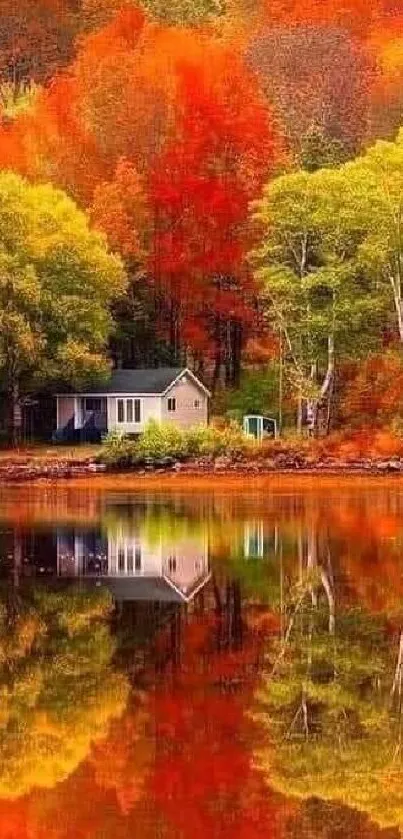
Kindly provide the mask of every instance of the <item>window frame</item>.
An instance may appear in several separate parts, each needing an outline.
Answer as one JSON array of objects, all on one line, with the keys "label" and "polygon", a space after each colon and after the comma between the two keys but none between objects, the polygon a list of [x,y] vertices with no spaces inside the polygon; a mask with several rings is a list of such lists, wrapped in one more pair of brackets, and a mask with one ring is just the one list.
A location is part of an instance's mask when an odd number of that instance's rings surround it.
[{"label": "window frame", "polygon": [[125,401],[126,417],[126,423],[128,424],[132,424],[133,422],[133,399],[128,397]]},{"label": "window frame", "polygon": [[[116,416],[118,425],[119,424],[124,424],[125,422],[125,403],[123,398],[118,398],[117,401]],[[120,407],[121,409],[121,416],[120,413]]]},{"label": "window frame", "polygon": [[119,397],[116,401],[117,405],[116,414],[117,424],[122,425],[139,425],[142,420],[142,400],[137,397]]},{"label": "window frame", "polygon": [[176,397],[168,397],[167,402],[167,411],[170,413],[175,413],[176,411]]}]

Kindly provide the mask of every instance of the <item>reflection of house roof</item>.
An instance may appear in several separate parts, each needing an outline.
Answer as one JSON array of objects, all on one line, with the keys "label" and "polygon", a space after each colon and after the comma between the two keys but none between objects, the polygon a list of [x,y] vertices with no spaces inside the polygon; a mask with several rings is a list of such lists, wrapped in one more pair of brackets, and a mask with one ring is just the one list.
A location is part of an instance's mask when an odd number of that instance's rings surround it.
[{"label": "reflection of house roof", "polygon": [[92,577],[82,577],[86,585],[96,586],[103,585],[109,590],[113,598],[119,601],[145,601],[179,603],[185,603],[192,599],[195,595],[205,584],[211,575],[208,574],[199,581],[199,585],[193,589],[192,593],[187,596],[178,588],[165,577],[116,577],[112,576]]}]

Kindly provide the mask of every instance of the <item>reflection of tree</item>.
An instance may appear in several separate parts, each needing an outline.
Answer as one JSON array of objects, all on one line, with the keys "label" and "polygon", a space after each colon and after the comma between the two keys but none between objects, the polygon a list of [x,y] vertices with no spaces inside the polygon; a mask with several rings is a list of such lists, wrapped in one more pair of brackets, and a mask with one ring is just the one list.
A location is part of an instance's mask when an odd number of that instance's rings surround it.
[{"label": "reflection of tree", "polygon": [[279,796],[267,794],[260,774],[252,766],[246,710],[251,700],[261,640],[245,627],[240,637],[236,614],[240,609],[236,587],[224,585],[218,593],[221,606],[216,613],[193,614],[182,632],[180,654],[172,671],[167,670],[155,694],[156,740],[156,762],[151,784],[158,808],[173,836],[192,839],[210,837],[250,839],[280,837],[279,823],[287,807]]},{"label": "reflection of tree", "polygon": [[112,722],[108,736],[94,745],[89,757],[89,761],[94,771],[94,778],[96,785],[102,789],[114,792],[121,812],[125,814],[130,812],[143,794],[145,782],[154,754],[154,745],[151,729],[147,699],[139,693],[132,697],[131,706],[123,717]]},{"label": "reflection of tree", "polygon": [[362,813],[345,806],[315,799],[310,799],[302,802],[300,807],[288,820],[286,830],[286,839],[395,839],[399,839],[399,830],[395,828],[381,829]]},{"label": "reflection of tree", "polygon": [[259,752],[258,760],[271,785],[280,791],[305,799],[313,797],[342,802],[350,807],[362,810],[381,825],[403,824],[402,719],[402,672],[403,642],[393,631],[386,633],[386,622],[357,609],[336,607],[334,589],[320,567],[309,570],[288,605],[287,624],[273,651],[273,659],[265,676],[258,697],[260,709],[257,715],[267,734],[269,744]]},{"label": "reflection of tree", "polygon": [[90,593],[78,590],[66,592],[52,591],[34,587],[18,593],[18,607],[11,612],[6,596],[0,600],[0,797],[14,798],[24,794],[34,787],[51,787],[69,775],[86,756],[92,743],[105,736],[111,719],[122,714],[128,691],[126,679],[112,669],[111,662],[115,647],[106,621],[111,605],[107,595],[100,591]]}]

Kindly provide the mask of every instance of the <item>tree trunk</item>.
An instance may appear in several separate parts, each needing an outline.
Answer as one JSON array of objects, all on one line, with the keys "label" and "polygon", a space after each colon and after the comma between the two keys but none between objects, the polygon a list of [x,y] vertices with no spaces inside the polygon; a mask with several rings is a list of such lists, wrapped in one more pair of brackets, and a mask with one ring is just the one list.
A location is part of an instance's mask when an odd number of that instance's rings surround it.
[{"label": "tree trunk", "polygon": [[302,434],[303,420],[303,404],[302,395],[300,391],[298,392],[297,401],[297,431],[300,436]]},{"label": "tree trunk", "polygon": [[392,275],[390,277],[390,281],[392,289],[395,307],[400,343],[403,343],[403,308],[402,293],[400,277],[396,277]]},{"label": "tree trunk", "polygon": [[8,589],[7,617],[10,626],[14,625],[15,622],[18,615],[19,601],[20,575],[21,576],[23,554],[22,551],[22,536],[18,526],[13,533],[13,563],[11,571],[11,583]]},{"label": "tree trunk", "polygon": [[213,395],[217,388],[220,376],[221,366],[221,352],[219,344],[217,342],[216,348],[213,373],[212,380],[212,389]]},{"label": "tree trunk", "polygon": [[279,371],[278,394],[278,436],[282,437],[281,436],[282,432],[283,420],[283,345],[282,332],[280,328],[279,337]]},{"label": "tree trunk", "polygon": [[[319,397],[315,399],[307,400],[307,411],[309,430],[314,436],[318,436],[319,420],[319,412],[323,405],[331,399],[333,387],[335,366],[335,360],[334,339],[333,334],[329,334],[328,339],[328,357],[326,374],[321,387]],[[312,365],[312,370],[311,377],[313,381],[314,370],[316,373],[316,366]],[[327,425],[330,425],[330,416]]]},{"label": "tree trunk", "polygon": [[8,389],[9,401],[9,435],[11,443],[16,448],[21,444],[22,434],[22,413],[21,406],[20,391],[18,379],[13,379],[10,384]]},{"label": "tree trunk", "polygon": [[232,334],[232,385],[239,388],[241,372],[241,363],[243,339],[243,328],[241,323],[236,321],[233,323]]}]

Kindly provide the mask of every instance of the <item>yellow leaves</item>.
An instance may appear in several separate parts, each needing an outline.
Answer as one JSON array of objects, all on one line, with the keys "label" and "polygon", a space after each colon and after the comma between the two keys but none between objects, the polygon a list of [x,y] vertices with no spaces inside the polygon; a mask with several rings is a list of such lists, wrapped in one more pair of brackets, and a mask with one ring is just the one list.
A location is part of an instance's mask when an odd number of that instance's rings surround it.
[{"label": "yellow leaves", "polygon": [[121,259],[108,252],[105,238],[90,229],[88,219],[64,193],[48,185],[33,186],[16,176],[2,173],[0,179],[0,363],[10,367],[9,355],[13,353],[13,367],[20,373],[34,368],[44,376],[62,374],[65,379],[106,369],[103,353],[110,322],[109,303],[125,289],[126,278]]},{"label": "yellow leaves", "polygon": [[382,69],[390,82],[394,83],[401,82],[403,71],[403,37],[398,37],[386,43],[380,56],[380,61]]},{"label": "yellow leaves", "polygon": [[33,588],[29,595],[34,605],[29,607],[19,600],[17,615],[12,622],[4,608],[0,632],[0,797],[16,798],[30,791],[33,786],[50,787],[67,777],[88,754],[92,744],[107,735],[111,719],[120,716],[125,709],[129,688],[126,678],[111,667],[111,660],[116,648],[106,621],[112,604],[107,593],[73,590],[69,592],[49,591]]}]

